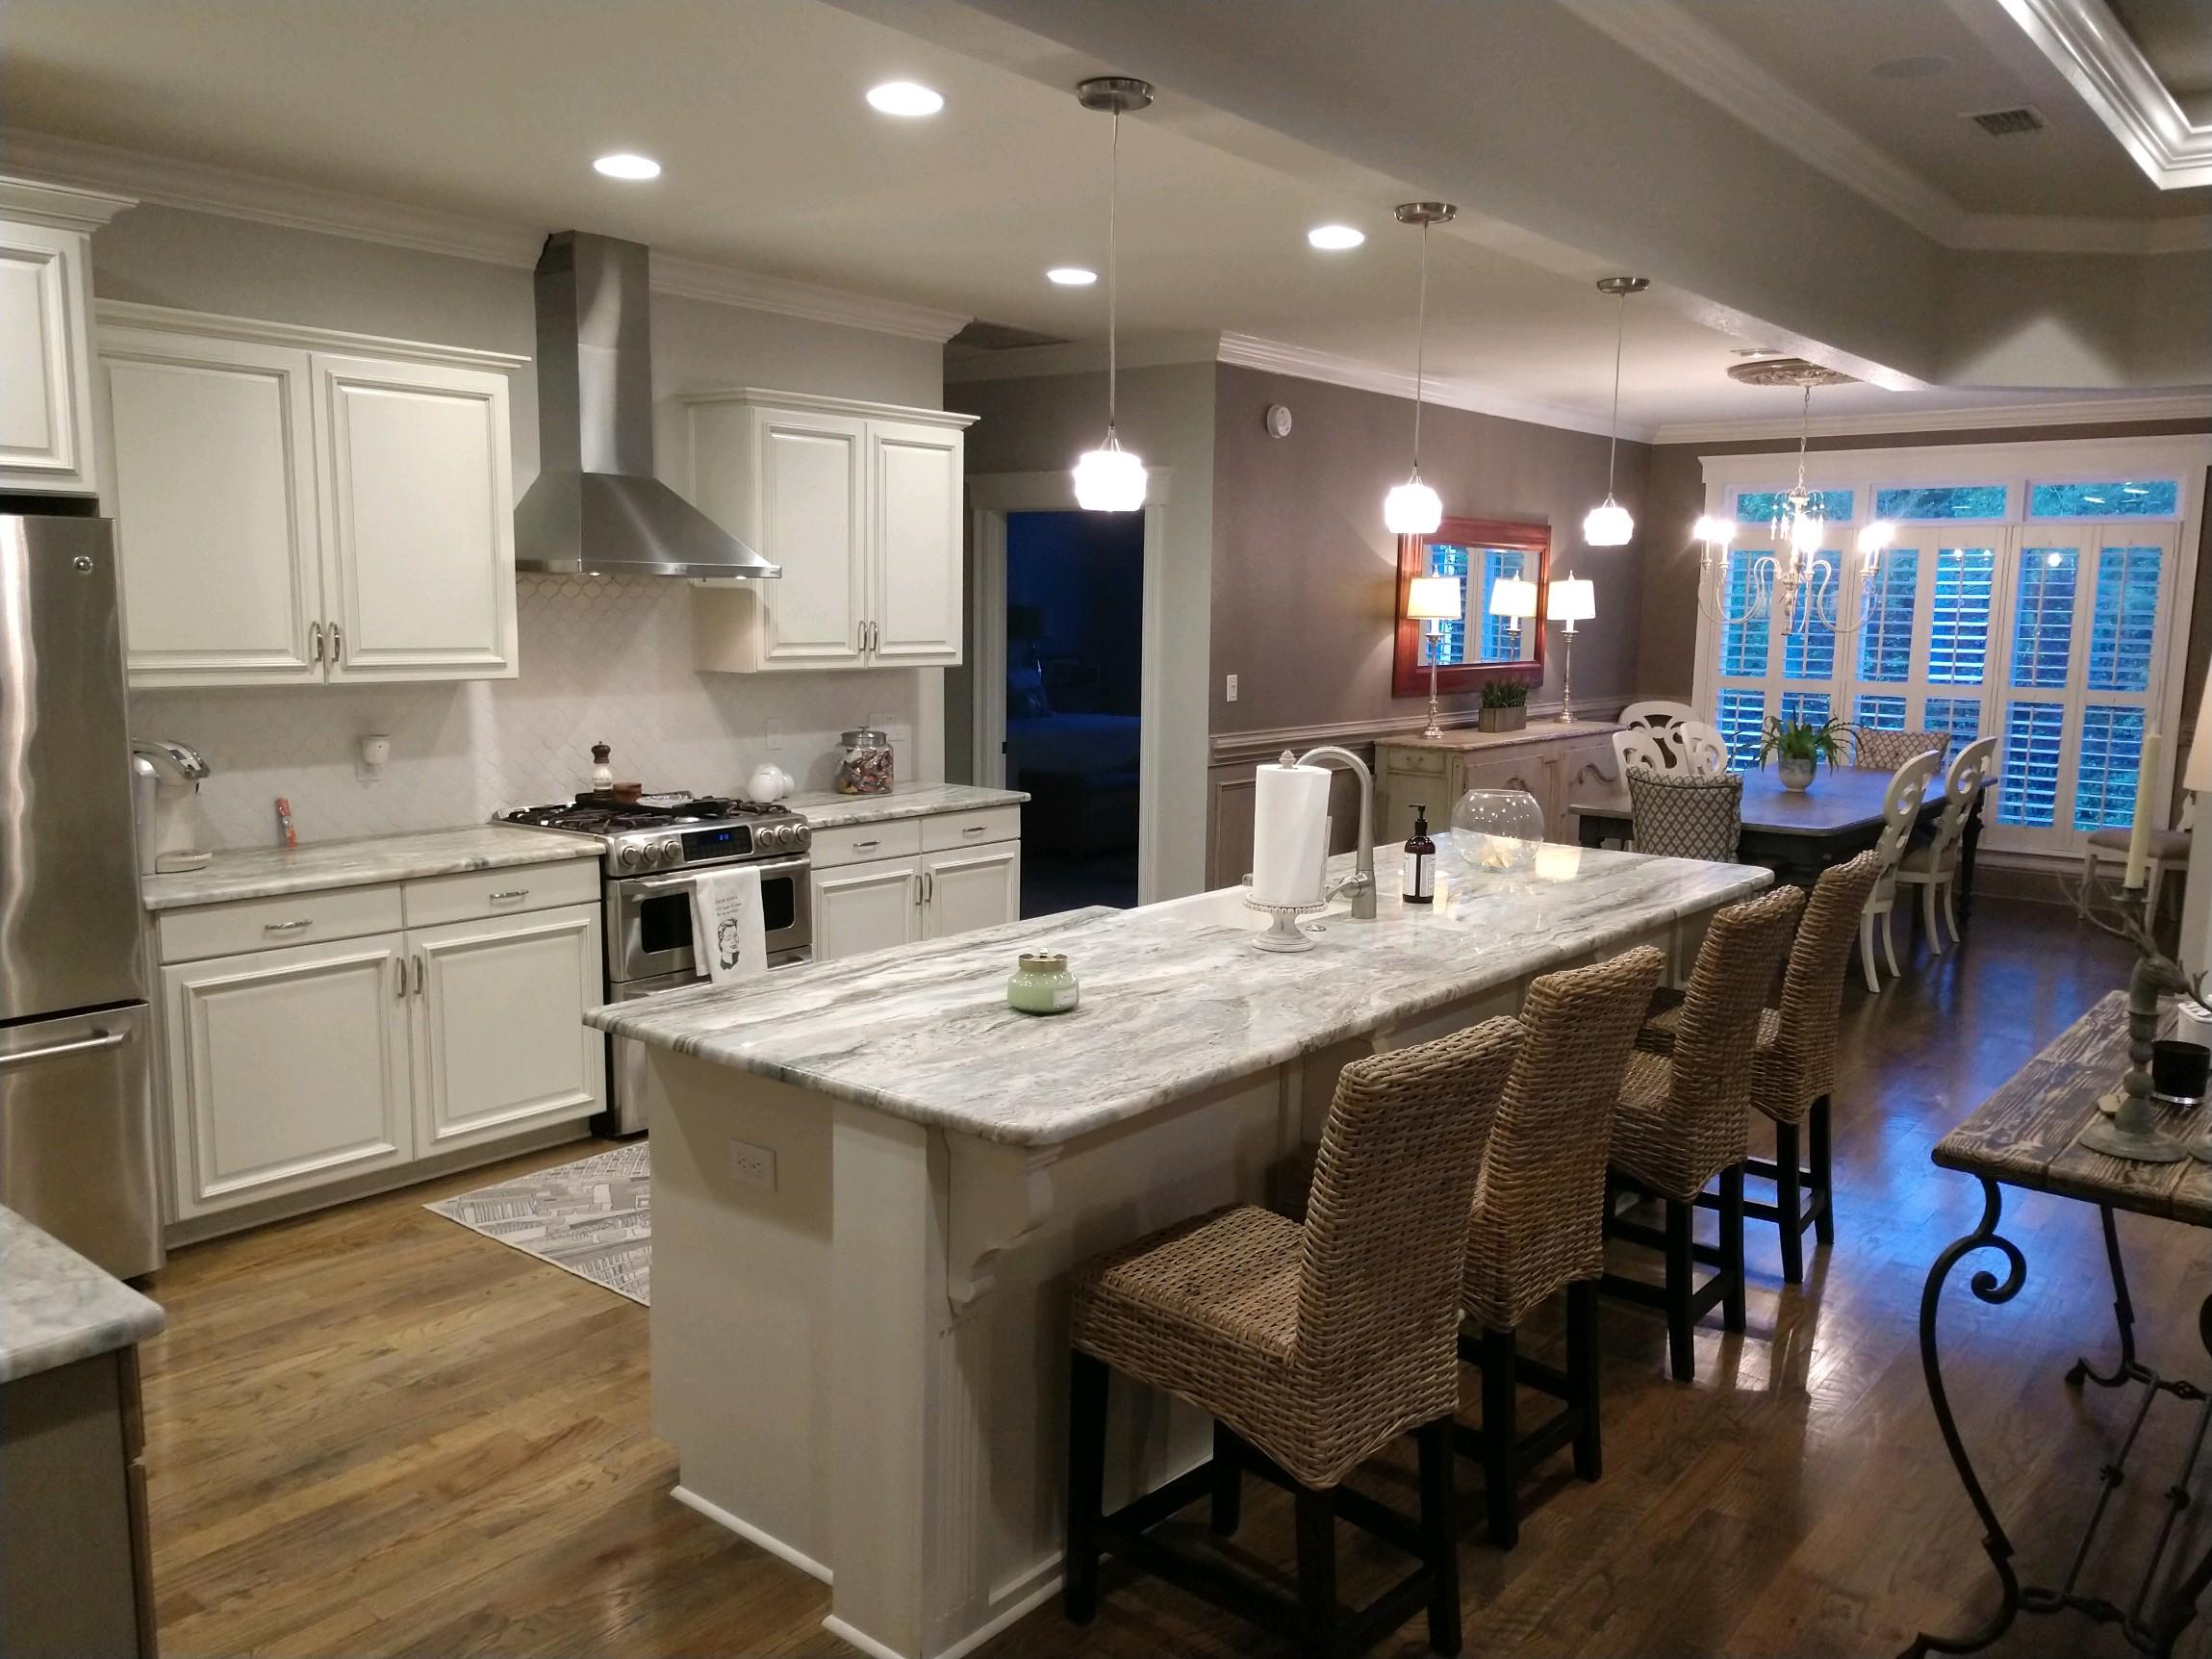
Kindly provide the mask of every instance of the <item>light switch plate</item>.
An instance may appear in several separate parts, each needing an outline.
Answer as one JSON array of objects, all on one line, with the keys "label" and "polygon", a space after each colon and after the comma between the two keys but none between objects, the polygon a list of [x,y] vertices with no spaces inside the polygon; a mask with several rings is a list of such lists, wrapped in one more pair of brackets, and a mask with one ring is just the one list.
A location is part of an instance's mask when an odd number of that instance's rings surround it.
[{"label": "light switch plate", "polygon": [[1226,675],[1225,687],[1226,702],[1233,703],[1238,702],[1239,692],[1238,675],[1233,674]]},{"label": "light switch plate", "polygon": [[733,1138],[729,1143],[730,1170],[740,1184],[774,1190],[776,1185],[776,1157],[774,1149]]}]

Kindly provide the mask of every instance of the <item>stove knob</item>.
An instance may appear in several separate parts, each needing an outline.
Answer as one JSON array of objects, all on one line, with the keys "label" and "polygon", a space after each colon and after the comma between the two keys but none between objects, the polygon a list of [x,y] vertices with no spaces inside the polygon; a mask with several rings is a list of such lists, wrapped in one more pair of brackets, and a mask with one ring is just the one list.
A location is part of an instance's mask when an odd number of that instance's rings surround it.
[{"label": "stove knob", "polygon": [[790,846],[787,830],[782,826],[767,826],[756,831],[756,842],[766,850],[781,850]]},{"label": "stove knob", "polygon": [[657,852],[660,862],[665,865],[673,865],[682,862],[682,847],[680,841],[673,837],[664,840],[658,845]]},{"label": "stove knob", "polygon": [[619,865],[625,870],[635,870],[641,868],[644,862],[644,849],[636,844],[625,844],[620,848],[617,856]]},{"label": "stove knob", "polygon": [[807,824],[801,822],[787,827],[786,832],[789,846],[802,851],[810,845],[811,830]]}]

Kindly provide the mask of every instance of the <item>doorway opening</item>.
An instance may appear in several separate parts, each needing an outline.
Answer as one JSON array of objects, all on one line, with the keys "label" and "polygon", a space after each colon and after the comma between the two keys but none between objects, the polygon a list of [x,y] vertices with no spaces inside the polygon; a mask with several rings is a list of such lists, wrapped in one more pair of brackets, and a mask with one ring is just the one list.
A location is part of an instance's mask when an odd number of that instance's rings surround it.
[{"label": "doorway opening", "polygon": [[1095,905],[1128,907],[1137,904],[1145,515],[1050,510],[1008,512],[1005,521],[1005,782],[1031,795],[1023,819],[1022,915],[1027,918]]}]

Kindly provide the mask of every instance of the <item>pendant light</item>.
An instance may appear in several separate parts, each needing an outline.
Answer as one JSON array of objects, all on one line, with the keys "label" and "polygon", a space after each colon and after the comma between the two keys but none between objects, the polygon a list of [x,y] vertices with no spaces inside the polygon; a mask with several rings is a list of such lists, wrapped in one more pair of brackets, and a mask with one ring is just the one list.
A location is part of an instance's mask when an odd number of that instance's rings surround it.
[{"label": "pendant light", "polygon": [[1432,224],[1449,222],[1456,215],[1455,205],[1439,202],[1413,202],[1397,205],[1394,215],[1400,222],[1421,227],[1419,307],[1417,320],[1415,405],[1413,426],[1412,468],[1409,480],[1387,491],[1383,508],[1386,529],[1398,535],[1427,535],[1437,530],[1441,523],[1441,502],[1436,492],[1422,481],[1419,465],[1419,444],[1425,370],[1425,320],[1428,227]]},{"label": "pendant light", "polygon": [[1617,445],[1618,400],[1625,329],[1626,297],[1649,287],[1648,279],[1635,276],[1611,276],[1597,281],[1599,292],[1618,297],[1619,304],[1609,454],[1608,492],[1604,501],[1587,515],[1583,524],[1586,544],[1592,547],[1614,547],[1628,544],[1634,533],[1634,519],[1615,498],[1614,488]]},{"label": "pendant light", "polygon": [[1118,137],[1121,115],[1148,108],[1154,97],[1154,86],[1139,79],[1108,76],[1083,80],[1076,89],[1084,109],[1108,112],[1113,120],[1108,206],[1108,245],[1106,274],[1108,305],[1108,419],[1105,446],[1081,456],[1073,472],[1078,505],[1085,511],[1130,512],[1144,506],[1148,477],[1139,456],[1122,448],[1116,433],[1117,395],[1117,273]]}]

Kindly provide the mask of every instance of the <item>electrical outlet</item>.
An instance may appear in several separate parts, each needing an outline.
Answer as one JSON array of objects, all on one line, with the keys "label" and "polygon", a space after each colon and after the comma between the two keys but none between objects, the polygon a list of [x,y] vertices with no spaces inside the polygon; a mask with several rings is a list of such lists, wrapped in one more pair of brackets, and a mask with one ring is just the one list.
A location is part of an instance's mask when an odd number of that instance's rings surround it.
[{"label": "electrical outlet", "polygon": [[783,747],[783,727],[780,719],[770,719],[766,724],[766,746],[770,752],[780,752]]},{"label": "electrical outlet", "polygon": [[1239,699],[1239,682],[1237,674],[1226,675],[1225,695],[1227,702],[1235,703]]},{"label": "electrical outlet", "polygon": [[774,1190],[776,1185],[776,1157],[774,1149],[733,1138],[729,1143],[730,1170],[740,1184]]}]

